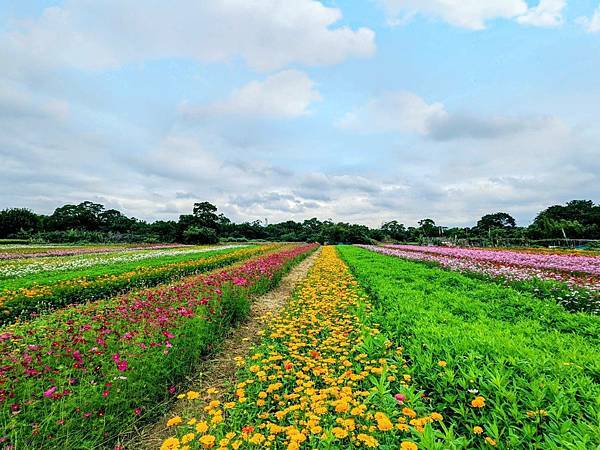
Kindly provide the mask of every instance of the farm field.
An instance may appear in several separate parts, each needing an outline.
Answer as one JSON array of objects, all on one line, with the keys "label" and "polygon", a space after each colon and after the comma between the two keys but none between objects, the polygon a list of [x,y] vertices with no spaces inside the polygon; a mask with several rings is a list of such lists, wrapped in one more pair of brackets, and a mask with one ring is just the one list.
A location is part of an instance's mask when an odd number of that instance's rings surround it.
[{"label": "farm field", "polygon": [[233,250],[243,253],[222,269],[179,279],[170,284],[61,309],[31,320],[4,326],[0,331],[0,399],[3,404],[0,421],[2,443],[17,448],[91,448],[98,445],[110,445],[118,434],[125,431],[136,421],[147,420],[157,414],[156,405],[166,402],[177,390],[178,383],[193,369],[196,360],[215,346],[228,327],[244,317],[247,312],[249,298],[273,287],[287,270],[314,249],[315,245],[273,245],[260,248]]},{"label": "farm field", "polygon": [[593,448],[600,446],[598,420],[600,353],[599,342],[600,318],[591,314],[569,312],[559,305],[496,283],[355,247],[325,247],[320,258],[283,311],[273,319],[262,335],[262,341],[239,365],[238,382],[225,393],[210,388],[180,394],[181,401],[187,403],[188,415],[169,417],[165,422],[173,435],[163,441],[162,449],[199,448],[381,448],[385,449],[450,448]]},{"label": "farm field", "polygon": [[478,277],[497,281],[544,298],[556,301],[570,310],[591,312],[596,314],[600,313],[600,256],[594,256],[589,253],[570,252],[560,251],[554,252],[531,249],[508,250],[402,245],[369,246],[362,246],[369,250],[405,259],[424,262]]},{"label": "farm field", "polygon": [[[231,328],[248,317],[251,301],[274,287],[293,266],[317,249],[317,244],[272,244],[231,248],[189,247],[46,258],[55,261],[57,271],[42,269],[12,280],[78,273],[64,266],[74,259],[84,261],[81,272],[160,261],[150,269],[194,266],[197,273],[174,272],[159,285],[140,288],[130,284],[128,293],[92,298],[83,294],[76,304],[57,306],[54,311],[40,309],[35,315],[0,328],[0,442],[7,448],[152,448],[171,449],[238,448],[313,449],[380,448],[384,449],[557,448],[588,449],[600,446],[600,315],[567,309],[556,297],[542,298],[510,282],[499,282],[491,276],[412,257],[458,253],[464,262],[469,249],[325,246],[283,307],[268,317],[256,343],[237,363],[237,373],[217,390],[210,385],[187,387],[200,358],[217,351]],[[542,269],[594,275],[594,261],[563,260],[554,254],[523,250],[516,270],[531,267],[531,257]],[[153,447],[128,440],[134,428],[161,422],[165,432]],[[474,250],[485,264],[495,257],[492,251]],[[168,412],[175,401],[185,403],[178,414]],[[102,257],[107,264],[85,264]],[[140,256],[155,252],[155,258]]]},{"label": "farm field", "polygon": [[0,302],[2,314],[0,321],[7,322],[68,304],[81,302],[118,294],[134,288],[147,287],[170,281],[178,277],[195,274],[228,264],[262,250],[258,247],[243,248],[234,245],[217,247],[192,247],[129,251],[114,251],[109,253],[74,255],[63,257],[41,257],[0,261]]}]

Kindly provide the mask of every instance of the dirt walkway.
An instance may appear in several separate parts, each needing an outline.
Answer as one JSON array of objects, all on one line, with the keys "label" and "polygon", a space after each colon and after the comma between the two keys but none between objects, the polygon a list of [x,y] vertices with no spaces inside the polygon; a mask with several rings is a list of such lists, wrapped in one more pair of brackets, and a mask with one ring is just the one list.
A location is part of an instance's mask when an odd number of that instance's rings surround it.
[{"label": "dirt walkway", "polygon": [[[192,376],[187,384],[189,390],[201,391],[209,387],[214,387],[222,391],[235,381],[236,368],[235,357],[245,357],[253,346],[260,340],[259,331],[263,329],[270,314],[281,308],[289,297],[297,283],[303,279],[321,251],[321,248],[295,267],[284,277],[276,288],[257,298],[253,301],[248,319],[239,326],[231,331],[220,347],[219,351],[202,361],[198,366],[198,371]],[[188,402],[177,402],[159,423],[152,424],[139,430],[135,437],[125,444],[127,449],[158,449],[164,439],[170,435],[172,430],[167,430],[165,424],[167,418],[177,415],[185,416],[190,407]]]}]

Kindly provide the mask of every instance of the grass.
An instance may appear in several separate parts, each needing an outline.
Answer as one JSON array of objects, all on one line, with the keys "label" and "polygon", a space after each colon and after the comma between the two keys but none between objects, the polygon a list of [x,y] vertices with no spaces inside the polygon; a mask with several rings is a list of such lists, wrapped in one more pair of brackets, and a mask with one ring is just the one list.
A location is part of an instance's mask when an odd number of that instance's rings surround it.
[{"label": "grass", "polygon": [[[483,280],[479,280],[460,274],[352,247],[339,247],[339,251],[376,306],[374,313],[384,333],[397,344],[403,346],[409,370],[416,384],[422,388],[431,407],[446,417],[445,448],[486,448],[483,436],[489,437],[501,448],[556,448],[575,449],[596,448],[600,443],[600,317],[582,313],[571,313],[555,303],[541,300],[530,294]],[[478,396],[485,398],[484,407],[474,407],[471,403]],[[482,434],[474,434],[474,427],[482,427]]]}]

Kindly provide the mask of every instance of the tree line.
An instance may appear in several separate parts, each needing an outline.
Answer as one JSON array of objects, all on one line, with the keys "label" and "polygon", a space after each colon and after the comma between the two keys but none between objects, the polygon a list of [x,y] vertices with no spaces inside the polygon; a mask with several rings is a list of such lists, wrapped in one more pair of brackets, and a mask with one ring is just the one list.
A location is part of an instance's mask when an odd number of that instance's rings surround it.
[{"label": "tree line", "polygon": [[507,213],[501,212],[484,215],[473,227],[445,227],[428,218],[419,221],[417,226],[407,226],[395,220],[383,223],[379,228],[371,228],[363,225],[312,218],[299,222],[291,220],[274,224],[265,224],[260,221],[235,223],[218,211],[216,206],[208,202],[195,203],[191,214],[180,215],[178,220],[148,222],[127,216],[115,209],[106,209],[104,205],[88,201],[75,205],[69,204],[59,207],[50,215],[38,214],[26,208],[11,208],[0,211],[0,239],[15,239],[42,242],[150,242],[213,243],[220,241],[247,241],[254,240],[328,242],[333,243],[367,243],[376,241],[416,242],[443,243],[447,241],[458,243],[474,243],[478,245],[522,245],[537,241],[569,239],[600,239],[600,205],[596,205],[590,200],[574,200],[562,205],[553,205],[540,212],[531,224],[525,227],[517,226],[515,219]]}]

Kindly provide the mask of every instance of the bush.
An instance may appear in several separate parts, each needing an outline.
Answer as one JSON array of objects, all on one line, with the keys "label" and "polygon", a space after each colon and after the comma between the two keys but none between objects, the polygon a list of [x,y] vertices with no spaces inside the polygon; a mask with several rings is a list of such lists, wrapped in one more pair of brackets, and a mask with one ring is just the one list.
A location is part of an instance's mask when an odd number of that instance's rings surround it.
[{"label": "bush", "polygon": [[215,230],[205,227],[201,227],[191,226],[183,232],[183,237],[184,243],[191,244],[213,244],[218,242],[219,240]]}]

